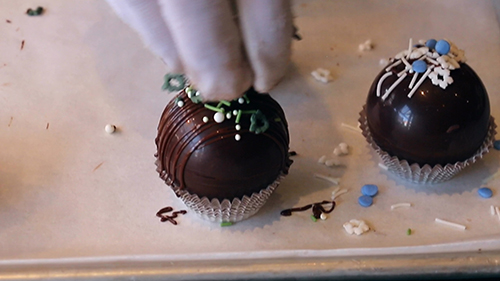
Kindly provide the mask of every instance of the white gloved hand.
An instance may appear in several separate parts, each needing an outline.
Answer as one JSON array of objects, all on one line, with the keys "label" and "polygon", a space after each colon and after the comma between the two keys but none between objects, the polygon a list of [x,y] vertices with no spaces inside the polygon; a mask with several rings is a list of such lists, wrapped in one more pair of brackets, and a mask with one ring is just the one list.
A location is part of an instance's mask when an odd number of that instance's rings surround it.
[{"label": "white gloved hand", "polygon": [[[290,57],[291,42],[293,31],[292,17],[289,0],[238,0],[234,2],[226,0],[106,0],[120,17],[140,34],[145,44],[165,62],[168,72],[185,74],[197,90],[199,90],[204,100],[210,101],[221,100],[231,100],[239,97],[252,86],[259,92],[267,92],[277,84],[285,74]],[[235,7],[239,15],[234,16]]]}]

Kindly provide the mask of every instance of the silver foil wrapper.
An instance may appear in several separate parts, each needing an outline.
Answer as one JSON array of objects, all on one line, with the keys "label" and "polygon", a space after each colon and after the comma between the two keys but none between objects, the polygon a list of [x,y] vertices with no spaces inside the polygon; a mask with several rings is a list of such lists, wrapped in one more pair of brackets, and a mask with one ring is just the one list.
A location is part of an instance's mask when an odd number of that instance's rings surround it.
[{"label": "silver foil wrapper", "polygon": [[413,183],[422,184],[433,184],[443,182],[449,180],[466,167],[474,163],[483,157],[483,155],[489,151],[493,144],[496,132],[496,125],[492,116],[490,116],[490,123],[488,133],[483,143],[476,153],[466,160],[454,163],[445,164],[445,166],[439,165],[432,166],[428,164],[421,166],[416,163],[410,165],[406,160],[400,159],[396,156],[392,156],[388,153],[384,151],[373,141],[372,136],[367,123],[365,108],[365,105],[360,113],[359,124],[361,130],[367,141],[380,157],[382,162],[387,168],[387,170],[401,178],[402,178]]},{"label": "silver foil wrapper", "polygon": [[263,206],[279,184],[284,175],[282,175],[266,188],[257,193],[253,193],[250,197],[244,196],[241,200],[237,198],[231,200],[227,199],[222,200],[222,202],[217,199],[208,200],[205,196],[201,198],[195,194],[191,194],[187,191],[172,187],[177,196],[183,201],[188,208],[202,218],[210,221],[219,223],[224,222],[236,222],[244,220],[250,217],[259,211],[259,209]]}]

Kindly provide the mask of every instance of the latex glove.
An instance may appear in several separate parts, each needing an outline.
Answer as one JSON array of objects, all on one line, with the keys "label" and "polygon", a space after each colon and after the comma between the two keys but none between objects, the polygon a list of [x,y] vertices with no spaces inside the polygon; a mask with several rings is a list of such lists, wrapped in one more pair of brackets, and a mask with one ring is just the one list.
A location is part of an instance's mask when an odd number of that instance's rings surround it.
[{"label": "latex glove", "polygon": [[[241,0],[232,2],[225,0],[106,0],[120,17],[140,34],[145,44],[164,61],[169,73],[184,73],[205,100],[231,100],[239,97],[252,86],[259,92],[267,92],[277,84],[285,74],[290,57],[293,28],[290,4],[288,0]],[[233,14],[234,7],[238,12],[238,17]]]}]

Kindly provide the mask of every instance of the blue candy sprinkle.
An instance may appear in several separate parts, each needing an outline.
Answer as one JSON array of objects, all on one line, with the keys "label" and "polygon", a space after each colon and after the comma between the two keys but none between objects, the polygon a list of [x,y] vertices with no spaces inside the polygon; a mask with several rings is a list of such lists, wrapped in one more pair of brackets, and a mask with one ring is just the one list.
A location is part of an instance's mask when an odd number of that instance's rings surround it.
[{"label": "blue candy sprinkle", "polygon": [[421,60],[417,60],[412,63],[412,69],[417,73],[423,73],[427,70],[427,66],[426,62],[425,62]]},{"label": "blue candy sprinkle", "polygon": [[372,205],[373,203],[373,198],[369,196],[363,195],[359,197],[358,200],[359,205],[363,207],[368,207]]},{"label": "blue candy sprinkle", "polygon": [[491,198],[493,194],[492,190],[490,188],[486,187],[481,187],[483,188],[479,188],[478,191],[479,196],[483,198]]},{"label": "blue candy sprinkle", "polygon": [[424,44],[430,49],[434,49],[436,45],[437,41],[434,39],[430,39]]},{"label": "blue candy sprinkle", "polygon": [[376,195],[377,195],[378,191],[378,186],[373,184],[367,184],[363,186],[362,185],[361,192],[363,195],[372,197]]},{"label": "blue candy sprinkle", "polygon": [[496,140],[496,142],[495,140],[493,146],[496,150],[500,150],[500,140]]},{"label": "blue candy sprinkle", "polygon": [[448,53],[450,50],[450,45],[447,41],[443,40],[439,40],[436,44],[435,46],[435,50],[441,55],[443,55],[448,54]]}]

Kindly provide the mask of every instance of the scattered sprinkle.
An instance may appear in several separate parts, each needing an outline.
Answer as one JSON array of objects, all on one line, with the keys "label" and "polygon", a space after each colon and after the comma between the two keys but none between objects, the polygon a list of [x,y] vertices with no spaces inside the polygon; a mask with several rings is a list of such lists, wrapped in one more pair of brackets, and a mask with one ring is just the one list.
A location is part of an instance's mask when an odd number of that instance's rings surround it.
[{"label": "scattered sprinkle", "polygon": [[464,225],[459,224],[437,218],[436,217],[435,222],[436,222],[440,224],[446,225],[452,227],[463,230],[466,230],[466,226]]},{"label": "scattered sprinkle", "polygon": [[104,162],[102,162],[96,166],[93,170],[93,172],[94,172],[102,166]]},{"label": "scattered sprinkle", "polygon": [[205,115],[202,119],[203,122],[205,123],[209,122],[209,118],[206,116]]},{"label": "scattered sprinkle", "polygon": [[333,76],[332,76],[330,71],[326,69],[322,68],[317,68],[317,69],[311,72],[311,75],[318,81],[325,83],[329,83],[329,82],[333,81]]},{"label": "scattered sprinkle", "polygon": [[333,184],[336,185],[338,185],[340,181],[340,179],[339,178],[335,178],[319,174],[314,174],[314,177],[317,178],[322,179],[328,181]]},{"label": "scattered sprinkle", "polygon": [[213,118],[216,123],[221,123],[225,120],[225,116],[224,113],[220,112],[216,112],[213,117]]},{"label": "scattered sprinkle", "polygon": [[324,213],[321,213],[320,218],[322,220],[326,220],[328,217],[328,215]]},{"label": "scattered sprinkle", "polygon": [[384,170],[388,170],[388,167],[382,163],[378,163],[378,166]]},{"label": "scattered sprinkle", "polygon": [[491,205],[490,208],[490,213],[491,215],[495,215],[496,213],[495,206]]},{"label": "scattered sprinkle", "polygon": [[49,128],[49,123],[47,123],[46,126],[46,130],[50,129]]},{"label": "scattered sprinkle", "polygon": [[238,102],[239,104],[243,104],[245,101],[245,99],[241,97],[239,99],[238,97]]},{"label": "scattered sprinkle", "polygon": [[333,199],[333,198],[340,189],[341,187],[340,186],[336,186],[332,191],[332,196],[331,194],[332,197],[332,201]]},{"label": "scattered sprinkle", "polygon": [[478,195],[483,198],[491,198],[493,194],[492,190],[490,188],[486,187],[483,187],[478,189]]},{"label": "scattered sprinkle", "polygon": [[314,217],[316,216],[312,215],[310,217],[313,222],[316,222],[317,220],[318,219]]},{"label": "scattered sprinkle", "polygon": [[333,150],[333,154],[337,156],[341,156],[346,155],[349,153],[349,146],[345,143],[341,143]]},{"label": "scattered sprinkle", "polygon": [[377,195],[378,193],[378,186],[373,184],[366,184],[362,186],[361,191],[362,194],[368,196],[373,197]]},{"label": "scattered sprinkle", "polygon": [[323,155],[318,159],[318,163],[321,164],[325,164],[326,158],[326,157],[327,156]]},{"label": "scattered sprinkle", "polygon": [[364,220],[351,219],[350,221],[343,224],[343,227],[348,234],[353,235],[351,234],[361,235],[366,232],[370,230],[370,227],[369,227]]},{"label": "scattered sprinkle", "polygon": [[332,200],[334,200],[338,198],[339,196],[344,194],[348,192],[348,189],[343,189],[339,190],[340,191],[333,193],[332,191]]},{"label": "scattered sprinkle", "polygon": [[388,65],[389,61],[385,58],[381,58],[379,61],[379,65],[384,66]]},{"label": "scattered sprinkle", "polygon": [[35,10],[30,8],[28,10],[27,8],[26,14],[30,16],[38,16],[43,14],[44,10],[44,8],[40,6],[38,6]]},{"label": "scattered sprinkle", "polygon": [[373,198],[369,196],[363,195],[358,198],[358,204],[363,207],[368,207],[372,205],[373,203]]},{"label": "scattered sprinkle", "polygon": [[338,166],[342,165],[341,164],[341,162],[337,159],[329,159],[325,161],[324,164],[329,167]]},{"label": "scattered sprinkle", "polygon": [[356,127],[343,123],[341,123],[341,127],[357,132],[361,133],[362,132],[360,128],[359,129],[359,125]]},{"label": "scattered sprinkle", "polygon": [[392,210],[403,207],[410,207],[412,206],[411,203],[396,203],[398,204],[391,205],[391,210]]},{"label": "scattered sprinkle", "polygon": [[234,224],[231,222],[221,222],[220,226],[222,227],[226,227],[231,226]]},{"label": "scattered sprinkle", "polygon": [[241,136],[239,134],[235,134],[235,139],[236,141],[240,141],[241,140]]},{"label": "scattered sprinkle", "polygon": [[6,22],[10,24],[11,22],[11,20],[7,19],[6,18]]},{"label": "scattered sprinkle", "polygon": [[109,134],[111,134],[115,132],[117,128],[116,127],[116,126],[111,124],[107,124],[105,127],[105,131]]},{"label": "scattered sprinkle", "polygon": [[500,140],[495,140],[493,145],[494,149],[499,150],[500,150]]},{"label": "scattered sprinkle", "polygon": [[499,219],[500,221],[500,209],[497,205],[495,208],[495,213],[496,211],[497,216]]},{"label": "scattered sprinkle", "polygon": [[358,49],[360,51],[368,51],[373,49],[373,45],[371,40],[369,39],[367,40],[363,43],[359,44]]},{"label": "scattered sprinkle", "polygon": [[408,228],[406,233],[409,237],[412,233],[412,232],[411,228]]},{"label": "scattered sprinkle", "polygon": [[20,50],[23,50],[25,45],[25,40],[23,40],[22,39],[21,44]]}]

